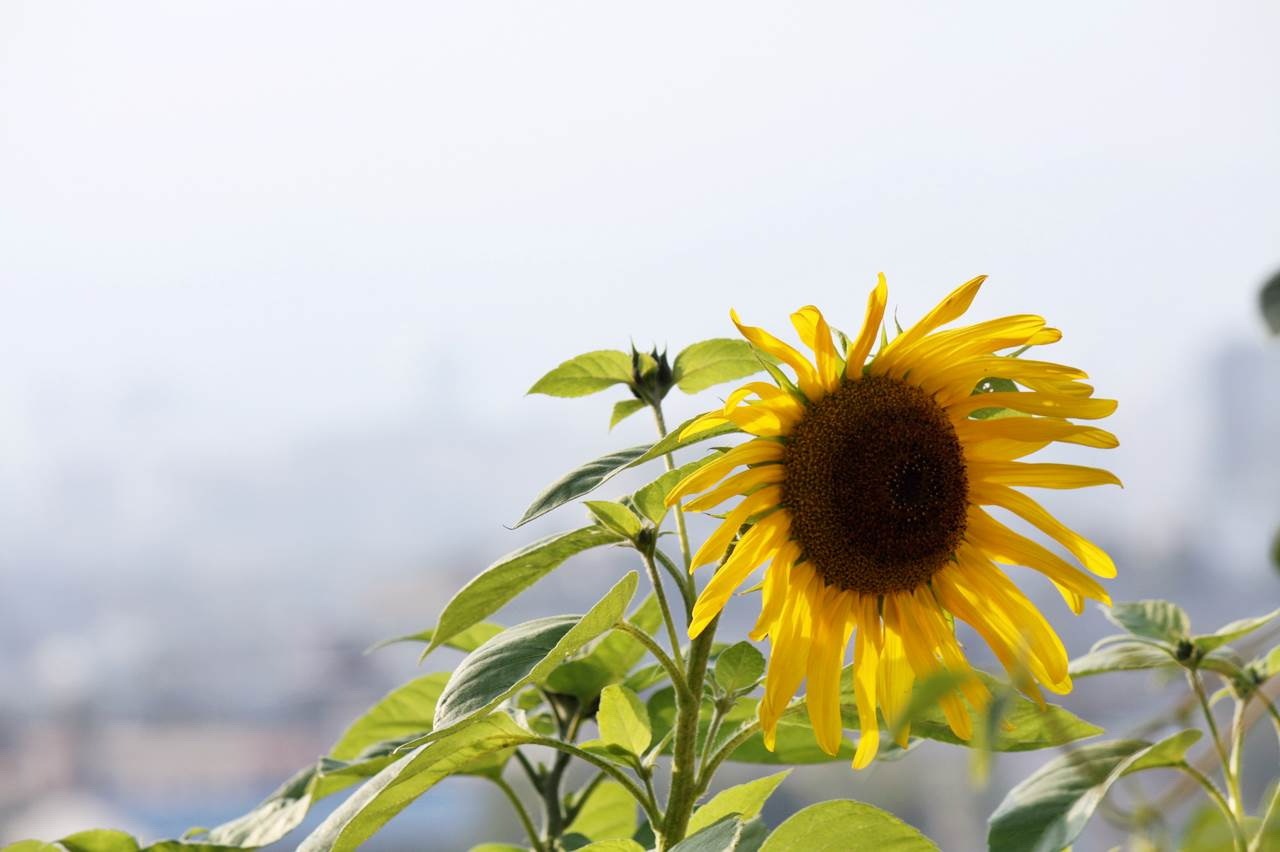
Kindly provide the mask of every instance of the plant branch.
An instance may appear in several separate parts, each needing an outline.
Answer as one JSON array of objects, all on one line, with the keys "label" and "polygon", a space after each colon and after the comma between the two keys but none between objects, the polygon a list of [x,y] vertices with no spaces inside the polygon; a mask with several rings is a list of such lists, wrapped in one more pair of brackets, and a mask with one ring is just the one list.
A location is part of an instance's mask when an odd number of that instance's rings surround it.
[{"label": "plant branch", "polygon": [[620,621],[615,628],[630,635],[646,647],[659,663],[667,672],[671,679],[678,698],[682,692],[689,698],[689,688],[681,665],[671,658],[654,638],[641,629],[625,621]]},{"label": "plant branch", "polygon": [[535,852],[542,852],[545,848],[532,821],[528,811],[514,790],[500,775],[488,776],[503,792],[515,811],[526,833]]},{"label": "plant branch", "polygon": [[653,825],[661,825],[661,816],[654,801],[650,800],[643,789],[621,769],[604,759],[572,744],[548,737],[539,737],[530,741],[530,744],[545,746],[556,750],[570,757],[576,757],[602,770],[621,785],[640,805]]},{"label": "plant branch", "polygon": [[[711,620],[691,645],[688,663],[688,694],[682,698],[677,692],[677,716],[674,742],[670,789],[662,842],[673,843],[683,840],[697,795],[696,769],[698,729],[701,701],[709,657],[719,616]],[[660,845],[660,850],[668,847]]]},{"label": "plant branch", "polygon": [[760,728],[760,723],[758,719],[744,724],[725,744],[715,751],[708,761],[704,762],[696,790],[696,797],[703,795],[709,787],[712,779],[721,764],[732,755],[735,751],[759,732]]},{"label": "plant branch", "polygon": [[1208,700],[1201,676],[1197,670],[1188,670],[1187,677],[1189,683],[1199,702],[1208,727],[1213,744],[1221,762],[1221,768],[1228,785],[1228,791],[1232,798],[1232,814],[1237,813],[1238,803],[1234,793],[1231,777],[1230,758],[1222,741],[1217,723]]},{"label": "plant branch", "polygon": [[[680,647],[679,635],[669,606],[662,581],[657,568],[652,550],[646,547],[642,550],[642,554],[648,575],[656,597],[666,629],[676,663],[682,668],[684,663]],[[634,633],[644,633],[637,629]],[[648,639],[648,634],[643,635]]]},{"label": "plant branch", "polygon": [[[673,508],[683,561],[687,572],[691,564],[691,552],[686,524],[682,507],[678,501]],[[656,424],[661,438],[665,438],[668,433],[660,402],[652,406],[654,411]],[[668,471],[676,469],[674,457],[671,452],[664,455]]]},{"label": "plant branch", "polygon": [[691,621],[694,602],[693,590],[686,573],[681,570],[664,552],[659,549],[655,548],[655,556],[672,577],[680,590],[685,609],[686,623]]},{"label": "plant branch", "polygon": [[1187,774],[1204,788],[1211,799],[1222,812],[1232,830],[1234,846],[1238,852],[1247,852],[1247,842],[1242,828],[1231,807],[1211,779],[1189,764],[1183,761],[1177,768]]}]

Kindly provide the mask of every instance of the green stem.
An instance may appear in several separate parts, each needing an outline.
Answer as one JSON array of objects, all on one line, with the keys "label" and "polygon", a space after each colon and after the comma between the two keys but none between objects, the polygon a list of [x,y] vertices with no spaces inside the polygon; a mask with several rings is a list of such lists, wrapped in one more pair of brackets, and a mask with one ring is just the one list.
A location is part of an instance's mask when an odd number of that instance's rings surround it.
[{"label": "green stem", "polygon": [[512,787],[500,776],[490,776],[491,780],[499,787],[506,796],[516,813],[528,837],[535,852],[542,852],[545,848],[526,808]]},{"label": "green stem", "polygon": [[684,605],[686,618],[686,624],[692,620],[692,611],[694,603],[694,596],[692,587],[687,573],[682,571],[661,549],[655,549],[655,556],[675,582],[680,591]]},{"label": "green stem", "polygon": [[679,664],[669,656],[653,637],[643,630],[625,621],[620,621],[615,628],[630,635],[646,647],[668,674],[679,697],[682,692],[688,697],[689,688],[682,669],[682,662]]},{"label": "green stem", "polygon": [[671,786],[667,804],[667,812],[658,852],[668,848],[665,844],[676,843],[684,838],[697,796],[696,769],[698,729],[701,702],[708,661],[718,620],[717,615],[691,644],[687,669],[688,695],[682,698],[677,692],[677,715],[671,775]]},{"label": "green stem", "polygon": [[[658,603],[675,659],[679,666],[683,668],[683,659],[681,651],[679,635],[670,609],[661,578],[652,552],[642,552],[648,575]],[[634,631],[639,633],[644,631]]]},{"label": "green stem", "polygon": [[[691,565],[691,552],[684,514],[681,506],[678,501],[673,508],[683,561],[687,572]],[[656,423],[661,438],[665,438],[668,434],[665,420],[660,403],[655,403],[653,407]],[[668,471],[676,469],[674,457],[671,452],[664,455]]]},{"label": "green stem", "polygon": [[1241,788],[1241,767],[1243,747],[1243,743],[1247,730],[1244,718],[1244,712],[1247,702],[1243,700],[1237,700],[1233,714],[1231,734],[1231,746],[1226,776],[1233,806],[1237,809],[1237,818],[1245,817],[1244,804]]},{"label": "green stem", "polygon": [[602,770],[621,785],[641,806],[652,825],[661,825],[661,816],[654,801],[650,800],[643,789],[622,770],[608,761],[569,743],[548,737],[538,737],[529,742],[533,745],[539,745],[554,749],[571,757],[576,757]]},{"label": "green stem", "polygon": [[574,803],[571,807],[566,807],[566,813],[567,821],[571,823],[581,811],[596,788],[608,776],[603,771],[599,771],[592,778],[574,797]]},{"label": "green stem", "polygon": [[1188,670],[1187,675],[1189,683],[1199,702],[1210,732],[1214,747],[1219,757],[1224,778],[1227,782],[1228,792],[1232,796],[1231,811],[1234,817],[1237,812],[1238,805],[1234,790],[1232,779],[1230,758],[1222,741],[1217,723],[1214,716],[1199,672],[1195,670]]},{"label": "green stem", "polygon": [[[566,829],[568,822],[561,800],[560,787],[565,772],[570,762],[572,754],[560,748],[561,753],[557,755],[540,788],[543,799],[545,822],[545,845],[550,849],[555,847],[556,842]],[[552,701],[552,709],[559,721],[561,740],[549,740],[563,746],[570,745],[577,735],[582,719],[580,710],[575,710],[569,720],[562,720]],[[546,744],[536,740],[535,744]]]},{"label": "green stem", "polygon": [[[705,767],[713,750],[715,740],[723,723],[725,717],[732,706],[730,702],[727,707],[718,699],[714,707],[713,713],[704,742],[700,762],[701,767]],[[732,699],[726,695],[724,701],[729,703]]]},{"label": "green stem", "polygon": [[761,723],[757,720],[742,725],[735,734],[704,763],[695,793],[695,798],[704,794],[709,787],[712,779],[721,764],[735,751],[759,732]]},{"label": "green stem", "polygon": [[1182,771],[1188,775],[1203,787],[1211,799],[1222,812],[1232,830],[1234,847],[1239,852],[1247,852],[1247,842],[1243,829],[1225,798],[1210,779],[1190,764],[1183,762],[1177,766]]},{"label": "green stem", "polygon": [[1267,808],[1262,817],[1255,835],[1248,847],[1249,852],[1260,852],[1265,837],[1270,823],[1280,812],[1280,781],[1275,786]]}]

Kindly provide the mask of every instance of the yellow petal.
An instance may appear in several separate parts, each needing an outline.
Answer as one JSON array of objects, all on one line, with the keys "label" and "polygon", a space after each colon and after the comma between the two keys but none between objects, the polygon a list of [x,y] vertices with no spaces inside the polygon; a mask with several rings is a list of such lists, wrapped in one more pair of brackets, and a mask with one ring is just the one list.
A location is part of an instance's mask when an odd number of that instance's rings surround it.
[{"label": "yellow petal", "polygon": [[811,401],[822,397],[822,386],[814,366],[798,351],[761,328],[743,325],[735,310],[731,312],[731,319],[745,338],[758,349],[777,358],[788,365],[795,371],[799,388]]},{"label": "yellow petal", "polygon": [[693,436],[729,422],[721,411],[711,411],[700,416],[686,426],[680,433],[680,440],[685,440]]},{"label": "yellow petal", "polygon": [[877,686],[881,676],[880,652],[875,639],[879,631],[879,619],[876,598],[872,596],[860,596],[857,602],[856,618],[858,625],[855,640],[853,677],[855,700],[859,715],[861,736],[852,763],[854,769],[860,769],[870,764],[878,752],[880,736],[879,722],[877,716]]},{"label": "yellow petal", "polygon": [[1115,435],[1103,429],[1051,417],[1008,417],[985,420],[962,420],[954,426],[963,444],[969,444],[1001,439],[1038,444],[1056,441],[1097,448],[1113,448],[1120,445]]},{"label": "yellow petal", "polygon": [[799,309],[791,315],[791,320],[802,341],[814,351],[817,375],[826,392],[834,391],[839,385],[843,365],[832,341],[832,334],[828,324],[818,308],[812,305],[808,305]]},{"label": "yellow petal", "polygon": [[666,506],[671,507],[687,494],[703,491],[722,478],[732,469],[741,465],[761,464],[767,462],[781,461],[785,452],[784,446],[776,441],[764,439],[756,439],[735,447],[682,479],[669,493],[666,498]]},{"label": "yellow petal", "polygon": [[971,304],[986,276],[978,276],[957,288],[920,320],[893,340],[888,345],[877,357],[877,372],[896,374],[913,346],[931,332],[963,315]]},{"label": "yellow petal", "polygon": [[718,487],[695,499],[689,501],[684,508],[690,511],[701,512],[718,505],[726,500],[748,493],[753,489],[761,485],[782,483],[785,478],[786,468],[782,464],[768,464],[747,469],[725,479]]},{"label": "yellow petal", "polygon": [[777,721],[788,702],[798,689],[806,673],[806,663],[813,636],[811,597],[814,593],[814,585],[821,593],[822,581],[806,563],[794,566],[790,593],[780,617],[780,628],[777,636],[772,639],[763,695],[758,709],[765,747],[772,751],[775,743]]},{"label": "yellow petal", "polygon": [[971,506],[966,534],[968,541],[989,556],[1033,569],[1044,574],[1060,586],[1078,595],[1110,604],[1110,598],[1105,589],[1089,576],[1035,542],[1010,530],[980,509]]},{"label": "yellow petal", "polygon": [[840,710],[840,679],[844,653],[848,640],[848,614],[850,598],[848,594],[837,589],[828,588],[816,608],[814,639],[808,658],[806,704],[811,724],[819,747],[829,755],[836,755],[843,740],[843,729]]},{"label": "yellow petal", "polygon": [[1059,463],[1042,463],[1011,461],[984,461],[979,464],[970,465],[969,473],[972,480],[1003,485],[1060,489],[1069,489],[1109,484],[1122,485],[1121,481],[1111,472],[1099,468]]},{"label": "yellow petal", "polygon": [[1117,404],[1114,400],[1051,395],[1039,392],[995,392],[975,394],[963,398],[945,407],[953,422],[965,418],[978,409],[994,407],[1007,408],[1029,414],[1047,415],[1064,418],[1099,419],[1109,416],[1116,410]]},{"label": "yellow petal", "polygon": [[770,566],[766,569],[761,599],[761,612],[749,636],[754,641],[758,641],[775,632],[777,621],[787,597],[790,584],[789,574],[800,553],[800,546],[795,541],[788,541],[777,550]]},{"label": "yellow petal", "polygon": [[1000,506],[1016,514],[1062,544],[1089,570],[1098,576],[1109,578],[1116,576],[1116,566],[1107,553],[1098,546],[1061,523],[1032,498],[1005,486],[984,481],[970,482],[970,499],[977,504]]},{"label": "yellow petal", "polygon": [[785,537],[789,529],[788,516],[784,513],[776,513],[754,525],[742,537],[731,555],[713,576],[699,596],[694,607],[688,631],[691,638],[696,638],[710,621],[719,613],[728,599],[747,577],[768,558]]},{"label": "yellow petal", "polygon": [[711,562],[719,561],[724,555],[729,545],[741,526],[753,515],[778,505],[782,495],[781,488],[774,486],[769,486],[746,497],[707,538],[692,558],[691,570]]},{"label": "yellow petal", "polygon": [[869,296],[864,321],[859,335],[850,345],[846,354],[846,376],[851,379],[861,378],[864,365],[881,327],[887,300],[887,285],[884,273],[879,273],[877,284]]},{"label": "yellow petal", "polygon": [[[891,597],[886,597],[884,612],[884,643],[877,684],[879,700],[886,721],[892,725],[899,721],[908,706],[915,679],[914,671],[908,661],[895,606]],[[906,748],[908,744],[910,727],[909,723],[893,733],[899,746]]]}]

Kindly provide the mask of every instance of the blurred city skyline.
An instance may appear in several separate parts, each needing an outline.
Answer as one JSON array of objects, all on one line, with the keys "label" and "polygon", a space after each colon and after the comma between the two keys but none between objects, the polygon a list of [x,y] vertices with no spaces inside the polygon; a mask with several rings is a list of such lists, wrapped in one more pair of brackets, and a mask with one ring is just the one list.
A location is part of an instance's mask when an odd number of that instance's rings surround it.
[{"label": "blurred city skyline", "polygon": [[[840,326],[855,325],[879,270],[905,322],[975,273],[990,274],[971,315],[1037,312],[1065,332],[1053,358],[1088,370],[1101,395],[1119,399],[1116,452],[1058,455],[1114,468],[1126,488],[1048,497],[1071,524],[1123,553],[1117,596],[1179,597],[1198,621],[1280,596],[1265,557],[1280,503],[1280,357],[1258,314],[1258,287],[1280,264],[1280,114],[1275,105],[1277,5],[1136,2],[1095,15],[1002,3],[973,7],[826,5],[788,10],[757,4],[646,7],[283,3],[129,1],[96,7],[45,0],[0,5],[0,702],[0,763],[35,742],[32,725],[75,731],[60,715],[85,705],[129,725],[250,721],[303,729],[278,762],[321,750],[365,700],[413,674],[412,653],[355,654],[373,640],[425,627],[467,576],[525,541],[579,522],[572,506],[516,532],[506,531],[541,487],[584,460],[653,437],[641,416],[607,432],[612,393],[570,402],[523,395],[541,373],[578,352],[733,336],[731,305],[752,323],[781,330],[794,307],[815,302]],[[590,603],[582,583],[552,580],[551,591],[517,601],[507,618]],[[1102,629],[1095,613],[1075,621],[1055,612],[1076,654]],[[33,806],[21,786],[0,789],[0,830]],[[677,423],[716,396],[671,397],[668,420]]]}]

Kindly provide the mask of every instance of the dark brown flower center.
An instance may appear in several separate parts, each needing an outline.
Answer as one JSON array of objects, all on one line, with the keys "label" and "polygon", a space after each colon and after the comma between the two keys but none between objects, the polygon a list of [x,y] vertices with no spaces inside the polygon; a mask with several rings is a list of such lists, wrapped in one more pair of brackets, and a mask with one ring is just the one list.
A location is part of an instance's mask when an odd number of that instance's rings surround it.
[{"label": "dark brown flower center", "polygon": [[965,530],[968,486],[962,446],[944,411],[919,387],[887,377],[866,377],[844,383],[838,390],[812,405],[790,436],[785,458],[786,474],[782,501],[792,514],[792,531],[804,554],[828,584],[863,593],[881,594],[912,589],[927,582],[951,557]]}]

